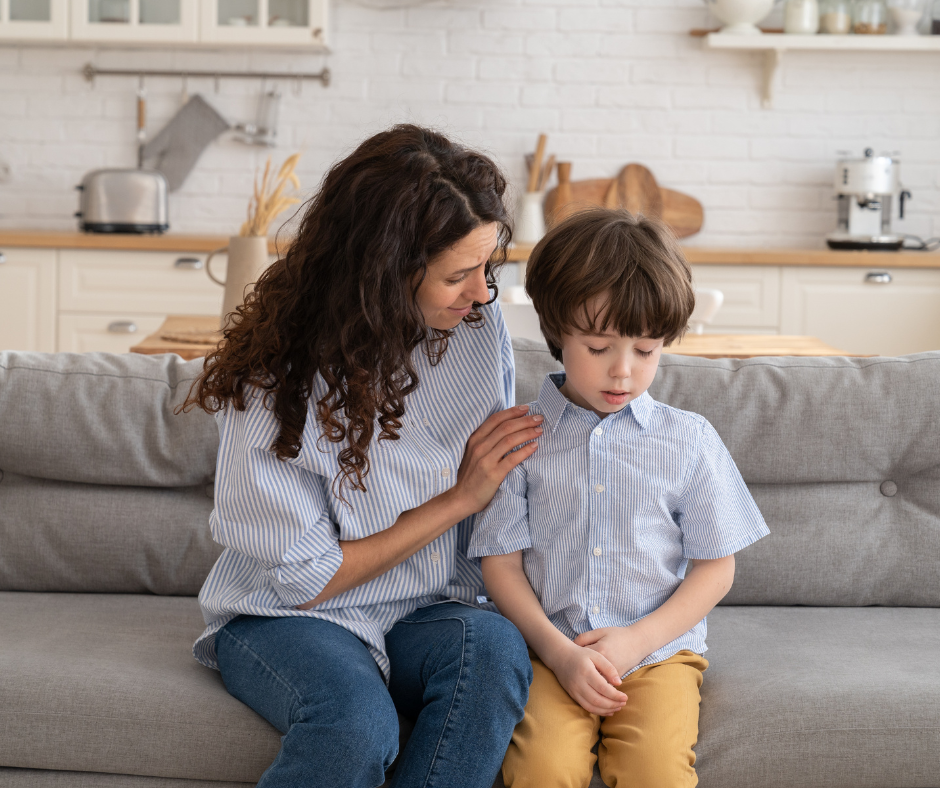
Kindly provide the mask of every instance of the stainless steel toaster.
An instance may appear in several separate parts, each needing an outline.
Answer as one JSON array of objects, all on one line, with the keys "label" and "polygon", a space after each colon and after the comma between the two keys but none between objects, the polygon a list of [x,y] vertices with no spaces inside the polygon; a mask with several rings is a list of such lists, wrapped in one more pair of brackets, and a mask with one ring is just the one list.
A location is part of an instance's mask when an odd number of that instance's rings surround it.
[{"label": "stainless steel toaster", "polygon": [[167,181],[159,171],[136,169],[103,169],[88,172],[76,188],[80,191],[80,208],[77,214],[80,230],[90,232],[113,233],[161,233],[168,229]]}]

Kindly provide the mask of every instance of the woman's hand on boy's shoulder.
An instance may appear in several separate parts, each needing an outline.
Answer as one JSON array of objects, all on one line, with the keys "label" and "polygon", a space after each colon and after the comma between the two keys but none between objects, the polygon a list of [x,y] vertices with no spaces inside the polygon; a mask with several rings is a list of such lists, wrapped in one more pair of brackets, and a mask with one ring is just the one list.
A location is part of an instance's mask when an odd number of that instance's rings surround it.
[{"label": "woman's hand on boy's shoulder", "polygon": [[548,665],[561,685],[573,700],[589,712],[603,716],[609,716],[621,710],[627,702],[627,695],[615,688],[621,682],[615,666],[599,652],[577,646],[569,642],[568,647],[553,655],[552,664]]},{"label": "woman's hand on boy's shoulder", "polygon": [[[542,433],[543,416],[536,414],[529,415],[527,404],[503,410],[491,416],[470,436],[457,475],[457,482],[450,492],[458,497],[468,514],[477,513],[486,507],[509,472],[535,452],[538,446],[537,440]],[[521,446],[518,451],[512,451]]]},{"label": "woman's hand on boy's shoulder", "polygon": [[595,652],[601,655],[614,666],[619,677],[623,675],[636,666],[651,653],[646,642],[639,632],[630,627],[608,627],[592,630],[579,635],[574,639],[575,644]]}]

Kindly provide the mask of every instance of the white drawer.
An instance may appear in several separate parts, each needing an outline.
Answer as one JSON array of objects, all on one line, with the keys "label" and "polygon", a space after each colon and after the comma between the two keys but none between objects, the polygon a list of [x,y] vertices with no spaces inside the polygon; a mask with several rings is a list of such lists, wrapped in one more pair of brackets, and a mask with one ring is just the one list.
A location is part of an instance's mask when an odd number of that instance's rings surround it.
[{"label": "white drawer", "polygon": [[116,312],[108,314],[84,314],[60,313],[59,320],[57,350],[61,352],[101,352],[126,353],[133,346],[139,343],[147,336],[157,331],[165,319],[165,315],[138,315]]},{"label": "white drawer", "polygon": [[[61,250],[59,260],[59,306],[61,310],[165,314],[215,314],[221,311],[223,288],[211,281],[205,271],[206,253],[192,253],[76,250]],[[221,254],[212,263],[214,274],[224,281],[227,259]]]},{"label": "white drawer", "polygon": [[724,295],[724,302],[707,330],[713,330],[717,327],[764,329],[778,330],[780,318],[780,268],[775,266],[704,265],[692,265],[693,278],[695,287],[721,290]]}]

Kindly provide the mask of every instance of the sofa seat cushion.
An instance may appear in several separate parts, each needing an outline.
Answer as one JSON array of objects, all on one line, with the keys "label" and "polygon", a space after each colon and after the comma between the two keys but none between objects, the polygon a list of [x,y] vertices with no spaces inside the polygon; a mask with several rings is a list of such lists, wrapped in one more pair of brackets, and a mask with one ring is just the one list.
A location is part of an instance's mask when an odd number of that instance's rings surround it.
[{"label": "sofa seat cushion", "polygon": [[[781,788],[807,784],[819,788],[903,788],[935,784],[940,764],[940,610],[928,608],[824,608],[724,606],[709,615],[709,667],[703,687],[697,767],[702,788]],[[0,766],[255,783],[279,751],[279,732],[226,692],[219,674],[195,663],[190,646],[203,627],[195,598],[122,595],[1,593],[0,608]]]},{"label": "sofa seat cushion", "polygon": [[709,667],[703,684],[697,769],[701,788],[791,788],[798,785],[819,788],[909,788],[938,785],[940,763],[940,608],[836,608],[721,606],[708,616]]},{"label": "sofa seat cushion", "polygon": [[228,694],[218,673],[198,664],[191,655],[191,645],[205,627],[195,597],[7,592],[0,594],[0,766],[256,783],[280,748],[280,734],[262,718]]}]

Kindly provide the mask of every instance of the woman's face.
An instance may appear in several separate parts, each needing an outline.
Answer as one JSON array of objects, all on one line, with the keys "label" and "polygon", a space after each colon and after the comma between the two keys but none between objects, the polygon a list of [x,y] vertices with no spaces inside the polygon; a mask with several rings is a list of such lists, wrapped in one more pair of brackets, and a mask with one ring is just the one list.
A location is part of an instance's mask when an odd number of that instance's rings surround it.
[{"label": "woman's face", "polygon": [[428,327],[445,330],[455,328],[471,310],[473,305],[487,302],[490,297],[485,275],[485,265],[497,246],[497,224],[493,222],[476,228],[458,242],[431,261],[427,274],[417,291],[416,300]]}]

